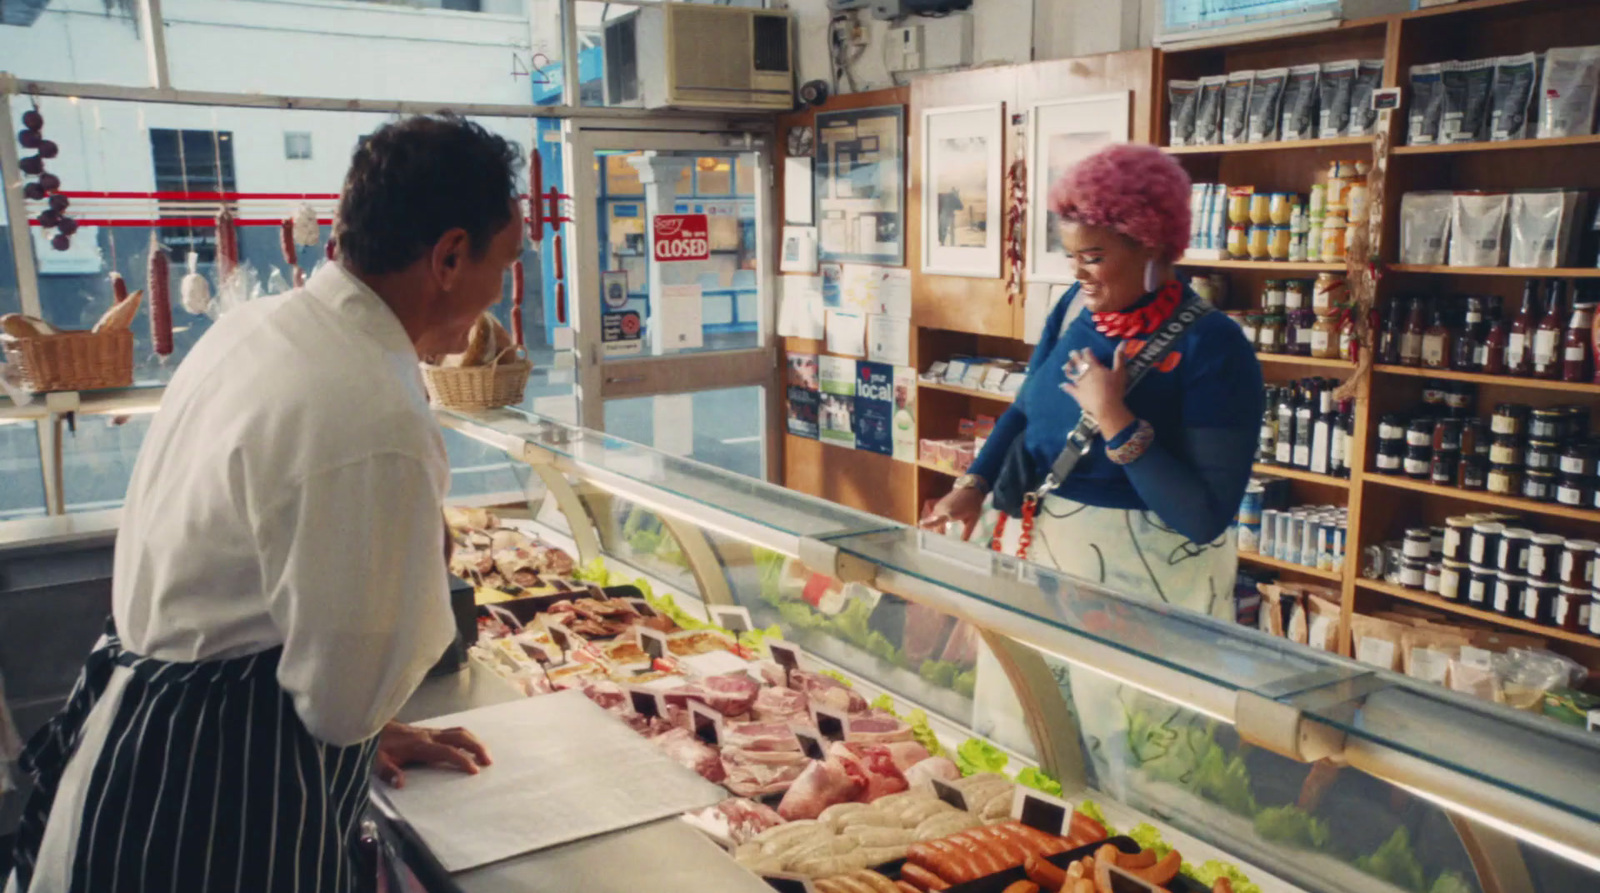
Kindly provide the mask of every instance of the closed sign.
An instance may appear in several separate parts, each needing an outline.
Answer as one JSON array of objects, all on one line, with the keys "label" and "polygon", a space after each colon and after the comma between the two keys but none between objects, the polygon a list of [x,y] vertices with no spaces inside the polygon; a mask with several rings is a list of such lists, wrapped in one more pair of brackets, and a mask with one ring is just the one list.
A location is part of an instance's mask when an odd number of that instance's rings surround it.
[{"label": "closed sign", "polygon": [[706,214],[671,214],[654,217],[654,246],[653,251],[655,260],[665,262],[706,260],[710,257],[708,220]]}]

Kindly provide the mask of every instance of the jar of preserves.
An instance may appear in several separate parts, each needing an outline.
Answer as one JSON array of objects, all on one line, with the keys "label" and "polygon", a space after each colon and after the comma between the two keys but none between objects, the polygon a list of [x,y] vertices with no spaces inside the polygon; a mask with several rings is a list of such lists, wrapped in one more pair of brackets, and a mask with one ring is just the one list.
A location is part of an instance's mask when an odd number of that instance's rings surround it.
[{"label": "jar of preserves", "polygon": [[1287,225],[1273,225],[1268,228],[1268,254],[1271,260],[1278,261],[1289,261],[1290,253],[1292,235]]},{"label": "jar of preserves", "polygon": [[1533,409],[1528,424],[1528,435],[1532,441],[1561,441],[1565,439],[1568,426],[1568,414],[1563,408]]},{"label": "jar of preserves", "polygon": [[1285,353],[1285,332],[1286,324],[1284,315],[1276,312],[1263,315],[1258,333],[1258,348],[1262,353],[1275,354]]},{"label": "jar of preserves", "polygon": [[1552,626],[1573,632],[1583,629],[1587,624],[1587,616],[1591,606],[1591,591],[1586,587],[1563,587],[1559,588],[1549,622]]},{"label": "jar of preserves", "polygon": [[1498,572],[1490,609],[1504,616],[1514,616],[1520,612],[1522,597],[1527,582],[1525,578],[1505,572]]},{"label": "jar of preserves", "polygon": [[1489,460],[1492,465],[1501,466],[1520,466],[1524,460],[1520,440],[1514,435],[1502,434],[1495,437],[1490,447]]},{"label": "jar of preserves", "polygon": [[1532,471],[1558,472],[1561,454],[1560,444],[1551,441],[1529,440],[1526,448],[1524,464],[1527,469]]},{"label": "jar of preserves", "polygon": [[1502,403],[1497,405],[1491,419],[1491,432],[1496,435],[1508,435],[1521,436],[1526,433],[1530,411],[1529,407],[1522,404]]},{"label": "jar of preserves", "polygon": [[1294,310],[1310,307],[1315,311],[1313,291],[1308,280],[1298,279],[1283,281],[1287,309]]},{"label": "jar of preserves", "polygon": [[1338,355],[1338,317],[1336,311],[1317,314],[1311,333],[1310,356],[1325,359],[1336,359]]},{"label": "jar of preserves", "polygon": [[1491,463],[1486,480],[1486,491],[1497,495],[1510,496],[1520,496],[1522,488],[1522,470],[1520,465],[1509,465],[1495,464]]},{"label": "jar of preserves", "polygon": [[1578,475],[1562,474],[1559,478],[1557,486],[1555,501],[1559,504],[1574,507],[1581,507],[1587,505],[1590,487],[1588,478]]},{"label": "jar of preserves", "polygon": [[1461,595],[1462,578],[1466,576],[1468,566],[1460,562],[1446,559],[1441,563],[1438,587],[1438,595],[1443,598],[1451,600],[1459,600]]},{"label": "jar of preserves", "polygon": [[1405,531],[1402,543],[1402,557],[1414,559],[1428,559],[1431,554],[1431,531],[1427,528],[1410,528]]},{"label": "jar of preserves", "polygon": [[1445,529],[1441,542],[1441,555],[1444,560],[1456,562],[1464,562],[1468,560],[1468,550],[1474,521],[1470,518],[1463,516],[1446,517]]},{"label": "jar of preserves", "polygon": [[1228,218],[1230,223],[1234,225],[1242,225],[1250,222],[1250,207],[1253,191],[1252,187],[1233,187],[1228,190]]},{"label": "jar of preserves", "polygon": [[1508,528],[1502,532],[1497,555],[1494,562],[1498,570],[1519,574],[1527,574],[1528,557],[1534,532],[1523,528]]},{"label": "jar of preserves", "polygon": [[1402,473],[1405,454],[1405,449],[1403,441],[1396,441],[1380,442],[1375,459],[1375,467],[1378,472],[1383,474],[1398,475]]},{"label": "jar of preserves", "polygon": [[1561,554],[1565,544],[1564,538],[1556,534],[1535,534],[1530,539],[1527,555],[1527,574],[1530,579],[1554,583],[1559,582],[1559,574]]},{"label": "jar of preserves", "polygon": [[1386,413],[1380,417],[1378,434],[1380,443],[1387,441],[1403,441],[1407,433],[1407,427],[1402,417],[1394,413]]},{"label": "jar of preserves", "polygon": [[1543,625],[1555,625],[1556,604],[1560,595],[1560,586],[1544,583],[1530,583],[1525,586],[1520,614],[1523,619]]},{"label": "jar of preserves", "polygon": [[1445,418],[1436,420],[1433,424],[1431,447],[1436,452],[1459,452],[1462,448],[1461,438],[1462,424],[1461,420]]},{"label": "jar of preserves", "polygon": [[1491,445],[1487,425],[1483,419],[1474,417],[1463,420],[1461,435],[1461,449],[1464,457],[1481,456],[1487,458]]},{"label": "jar of preserves", "polygon": [[1241,329],[1245,336],[1248,343],[1254,346],[1259,344],[1259,334],[1264,314],[1256,313],[1244,313],[1241,325]]},{"label": "jar of preserves", "polygon": [[1302,304],[1297,303],[1292,305],[1288,303],[1286,284],[1283,280],[1270,279],[1265,282],[1262,295],[1262,309],[1266,312],[1281,312],[1293,309],[1299,309]]},{"label": "jar of preserves", "polygon": [[1415,480],[1428,480],[1431,474],[1432,454],[1431,448],[1427,446],[1409,446],[1406,452],[1404,462],[1404,471],[1407,476]]},{"label": "jar of preserves", "polygon": [[1318,262],[1322,260],[1321,249],[1323,234],[1323,220],[1314,218],[1306,235],[1306,260],[1310,262]]},{"label": "jar of preserves", "polygon": [[[1323,272],[1318,275],[1311,290],[1313,309],[1320,313],[1332,308],[1343,299],[1346,286],[1345,277],[1341,274],[1329,272]],[[1303,280],[1300,285],[1305,286]]]},{"label": "jar of preserves", "polygon": [[1235,224],[1228,229],[1226,248],[1229,258],[1236,260],[1246,260],[1250,258],[1249,247],[1249,231],[1247,226]]},{"label": "jar of preserves", "polygon": [[1346,256],[1346,238],[1347,224],[1343,214],[1330,211],[1322,222],[1321,247],[1320,255],[1323,262],[1332,262],[1343,261]]},{"label": "jar of preserves", "polygon": [[1268,226],[1262,225],[1252,225],[1247,234],[1247,248],[1250,259],[1256,261],[1266,261],[1270,259],[1270,230]]},{"label": "jar of preserves", "polygon": [[1489,567],[1495,565],[1499,550],[1501,538],[1506,530],[1505,525],[1498,522],[1488,521],[1479,521],[1474,524],[1468,552],[1468,559],[1471,564]]},{"label": "jar of preserves", "polygon": [[1600,543],[1590,540],[1570,539],[1563,542],[1557,577],[1559,583],[1564,586],[1589,586],[1593,582],[1597,549],[1600,550]]},{"label": "jar of preserves", "polygon": [[1498,572],[1489,567],[1472,565],[1469,570],[1465,587],[1465,600],[1469,605],[1484,610],[1491,604],[1491,600],[1498,578]]},{"label": "jar of preserves", "polygon": [[1586,477],[1593,476],[1596,472],[1595,452],[1592,444],[1579,441],[1573,441],[1566,446],[1561,455],[1559,469],[1561,473]]},{"label": "jar of preserves", "polygon": [[[1275,225],[1287,226],[1291,223],[1294,207],[1298,204],[1297,197],[1287,193],[1271,193],[1269,203],[1269,221]],[[1291,199],[1296,199],[1295,203],[1291,203]]]},{"label": "jar of preserves", "polygon": [[1591,415],[1590,408],[1579,403],[1563,407],[1568,419],[1568,438],[1582,438],[1589,436]]},{"label": "jar of preserves", "polygon": [[1256,226],[1264,226],[1271,223],[1270,209],[1271,205],[1271,193],[1255,193],[1250,196],[1249,213],[1249,221]]},{"label": "jar of preserves", "polygon": [[1401,563],[1398,584],[1407,588],[1420,589],[1424,587],[1426,572],[1426,562],[1413,559],[1403,559]]},{"label": "jar of preserves", "polygon": [[1220,296],[1217,292],[1211,279],[1206,275],[1197,275],[1189,277],[1189,288],[1198,296],[1214,306],[1219,303]]},{"label": "jar of preserves", "polygon": [[1552,503],[1556,501],[1557,477],[1554,472],[1544,471],[1527,470],[1524,475],[1522,494],[1524,498],[1540,502]]},{"label": "jar of preserves", "polygon": [[1289,253],[1289,262],[1307,262],[1308,236],[1306,232],[1291,232],[1291,239]]},{"label": "jar of preserves", "polygon": [[1344,306],[1340,314],[1340,320],[1338,342],[1338,358],[1347,362],[1354,362],[1358,361],[1359,342],[1356,331],[1355,315],[1348,306]]},{"label": "jar of preserves", "polygon": [[1411,421],[1407,428],[1405,437],[1407,447],[1425,447],[1431,449],[1434,439],[1435,421],[1430,418],[1419,418]]},{"label": "jar of preserves", "polygon": [[1285,333],[1285,352],[1298,356],[1311,356],[1313,330],[1316,322],[1315,314],[1310,309],[1301,309],[1287,313],[1287,325]]},{"label": "jar of preserves", "polygon": [[1425,592],[1432,594],[1438,594],[1440,585],[1440,579],[1442,575],[1442,566],[1440,562],[1429,562],[1425,568],[1424,584],[1423,588]]},{"label": "jar of preserves", "polygon": [[1487,485],[1487,477],[1490,465],[1486,457],[1475,455],[1463,457],[1460,463],[1457,484],[1460,488],[1475,491],[1485,490]]},{"label": "jar of preserves", "polygon": [[1459,451],[1446,451],[1441,450],[1433,452],[1430,462],[1430,481],[1436,485],[1445,486],[1451,486],[1456,483],[1461,459]]}]

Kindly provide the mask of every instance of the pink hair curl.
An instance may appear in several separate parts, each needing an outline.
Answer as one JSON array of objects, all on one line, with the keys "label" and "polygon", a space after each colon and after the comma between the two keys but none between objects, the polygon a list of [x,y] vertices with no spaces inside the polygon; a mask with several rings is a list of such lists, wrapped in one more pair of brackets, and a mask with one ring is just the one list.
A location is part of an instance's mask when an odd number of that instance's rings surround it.
[{"label": "pink hair curl", "polygon": [[1161,249],[1166,260],[1176,259],[1188,248],[1190,232],[1190,177],[1175,160],[1151,146],[1116,143],[1078,162],[1052,186],[1049,197],[1049,208],[1064,220],[1114,230],[1145,246]]}]

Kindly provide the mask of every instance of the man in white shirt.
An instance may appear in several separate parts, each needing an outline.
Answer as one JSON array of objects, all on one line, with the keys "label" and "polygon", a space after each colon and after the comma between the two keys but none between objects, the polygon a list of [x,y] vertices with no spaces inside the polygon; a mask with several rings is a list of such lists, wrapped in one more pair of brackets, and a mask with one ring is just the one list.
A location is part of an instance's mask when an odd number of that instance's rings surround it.
[{"label": "man in white shirt", "polygon": [[21,822],[8,893],[348,890],[356,883],[349,854],[374,763],[396,784],[403,762],[447,763],[474,773],[489,757],[466,731],[432,732],[389,723],[452,637],[441,509],[449,484],[449,464],[418,373],[418,356],[460,351],[473,320],[501,297],[504,272],[523,250],[517,198],[518,149],[474,124],[449,116],[407,119],[376,131],[356,150],[339,205],[338,261],[324,266],[299,290],[245,305],[222,318],[198,343],[171,380],[132,474],[116,550],[112,627],[95,650],[66,709],[30,742],[22,761],[37,782]]}]

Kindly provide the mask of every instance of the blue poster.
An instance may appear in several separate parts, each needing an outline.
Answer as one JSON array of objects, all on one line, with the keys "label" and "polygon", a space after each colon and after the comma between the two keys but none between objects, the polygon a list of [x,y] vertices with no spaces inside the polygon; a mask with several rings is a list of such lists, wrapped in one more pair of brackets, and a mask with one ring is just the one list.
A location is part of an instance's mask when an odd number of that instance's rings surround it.
[{"label": "blue poster", "polygon": [[791,385],[788,389],[788,432],[793,435],[814,439],[819,438],[819,411],[821,398],[820,391]]},{"label": "blue poster", "polygon": [[895,410],[894,391],[894,367],[888,364],[861,361],[857,363],[857,380],[855,404],[855,439],[857,448],[887,455],[893,455],[893,436],[892,421]]}]

